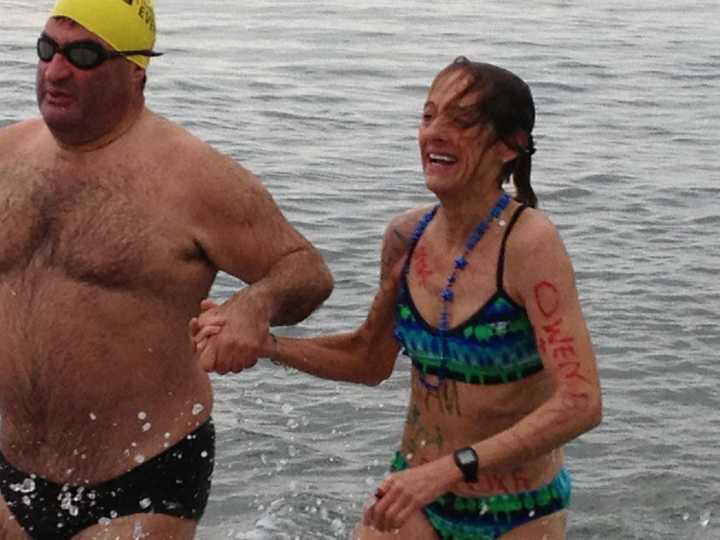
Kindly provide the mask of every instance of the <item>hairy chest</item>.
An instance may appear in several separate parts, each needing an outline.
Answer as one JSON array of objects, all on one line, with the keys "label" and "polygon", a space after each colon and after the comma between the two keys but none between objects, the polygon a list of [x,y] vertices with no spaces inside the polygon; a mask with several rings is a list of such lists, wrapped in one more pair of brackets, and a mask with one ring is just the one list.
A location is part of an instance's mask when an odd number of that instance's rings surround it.
[{"label": "hairy chest", "polygon": [[71,173],[29,168],[16,168],[0,172],[0,276],[14,273],[28,276],[38,269],[57,271],[71,279],[109,288],[129,288],[151,278],[156,269],[181,258],[193,258],[192,241],[183,235],[181,226],[163,210],[159,196],[130,175],[108,170],[101,175],[85,172]]}]

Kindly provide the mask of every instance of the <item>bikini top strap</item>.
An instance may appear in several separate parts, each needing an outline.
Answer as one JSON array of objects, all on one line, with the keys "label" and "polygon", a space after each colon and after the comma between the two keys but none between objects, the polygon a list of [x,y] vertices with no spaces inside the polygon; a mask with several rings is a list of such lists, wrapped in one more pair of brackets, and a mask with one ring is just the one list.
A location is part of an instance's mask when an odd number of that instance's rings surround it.
[{"label": "bikini top strap", "polygon": [[527,205],[521,205],[515,210],[505,231],[501,244],[498,261],[497,272],[497,290],[503,290],[503,280],[506,244],[509,235],[513,227],[523,211],[527,208]]}]

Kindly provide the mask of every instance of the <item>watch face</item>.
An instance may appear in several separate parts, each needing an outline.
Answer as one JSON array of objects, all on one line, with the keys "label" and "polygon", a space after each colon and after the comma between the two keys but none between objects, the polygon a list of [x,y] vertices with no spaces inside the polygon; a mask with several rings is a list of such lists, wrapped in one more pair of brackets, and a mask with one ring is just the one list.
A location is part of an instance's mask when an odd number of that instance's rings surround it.
[{"label": "watch face", "polygon": [[463,449],[457,453],[458,460],[461,465],[468,465],[472,464],[476,462],[476,458],[474,453],[469,449]]}]

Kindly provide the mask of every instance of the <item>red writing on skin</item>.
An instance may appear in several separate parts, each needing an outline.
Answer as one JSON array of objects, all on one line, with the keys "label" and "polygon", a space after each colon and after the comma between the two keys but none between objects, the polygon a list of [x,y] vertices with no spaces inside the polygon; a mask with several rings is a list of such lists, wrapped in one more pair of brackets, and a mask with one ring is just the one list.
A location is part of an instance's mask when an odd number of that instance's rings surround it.
[{"label": "red writing on skin", "polygon": [[[580,368],[580,364],[577,360],[572,362],[563,362],[558,364],[558,368],[562,371],[565,370],[564,377],[566,379],[578,379],[583,381],[589,383],[586,377],[579,373]],[[573,353],[574,356],[574,350]]]},{"label": "red writing on skin", "polygon": [[432,273],[428,264],[428,253],[426,247],[424,246],[418,246],[415,252],[415,263],[414,267],[415,273],[419,280],[422,286],[426,286],[428,278],[430,277]]},{"label": "red writing on skin", "polygon": [[541,281],[535,285],[534,289],[535,299],[542,314],[547,318],[551,317],[556,313],[560,306],[560,297],[559,292],[553,284],[546,281]]},{"label": "red writing on skin", "polygon": [[561,395],[561,403],[565,409],[576,410],[585,410],[589,407],[590,397],[588,393],[582,392],[568,392]]},{"label": "red writing on skin", "polygon": [[567,357],[564,355],[569,355],[574,358],[575,352],[573,344],[574,340],[572,337],[562,336],[560,326],[562,322],[562,317],[550,324],[542,326],[542,333],[539,337],[539,344],[541,352],[546,353],[549,348],[554,358],[558,358],[558,356]]},{"label": "red writing on skin", "polygon": [[[580,363],[577,358],[573,337],[563,335],[561,328],[563,320],[561,316],[556,320],[542,326],[541,333],[538,337],[539,347],[542,353],[549,353],[554,360],[563,360],[557,365],[565,380],[578,379],[588,383],[587,378],[580,373]],[[546,281],[542,281],[535,285],[535,295],[540,311],[545,317],[550,318],[558,311],[560,303],[559,292],[553,284]]]}]

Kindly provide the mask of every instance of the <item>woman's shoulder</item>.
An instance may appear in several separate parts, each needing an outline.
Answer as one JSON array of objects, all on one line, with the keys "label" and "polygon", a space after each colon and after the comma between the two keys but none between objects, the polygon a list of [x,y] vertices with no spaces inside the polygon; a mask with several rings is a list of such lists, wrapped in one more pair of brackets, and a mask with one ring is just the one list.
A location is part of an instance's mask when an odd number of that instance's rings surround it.
[{"label": "woman's shoulder", "polygon": [[391,263],[395,262],[406,254],[411,244],[412,235],[423,216],[433,209],[432,205],[425,205],[427,206],[416,207],[408,209],[394,216],[388,223],[385,230],[383,241],[383,258],[386,263]]},{"label": "woman's shoulder", "polygon": [[408,209],[394,216],[388,223],[385,233],[385,237],[386,241],[392,238],[400,238],[405,242],[409,241],[412,234],[416,228],[422,217],[432,210],[433,205],[426,205]]},{"label": "woman's shoulder", "polygon": [[509,236],[507,244],[507,257],[511,262],[508,267],[512,273],[513,267],[517,270],[526,269],[533,276],[548,272],[552,274],[558,272],[572,269],[572,264],[557,227],[547,213],[534,208],[527,208],[517,221]]},{"label": "woman's shoulder", "polygon": [[512,243],[517,247],[527,249],[537,247],[539,244],[544,245],[549,242],[553,243],[560,240],[559,234],[557,228],[551,219],[546,213],[539,209],[526,206],[513,228],[511,238]]}]

